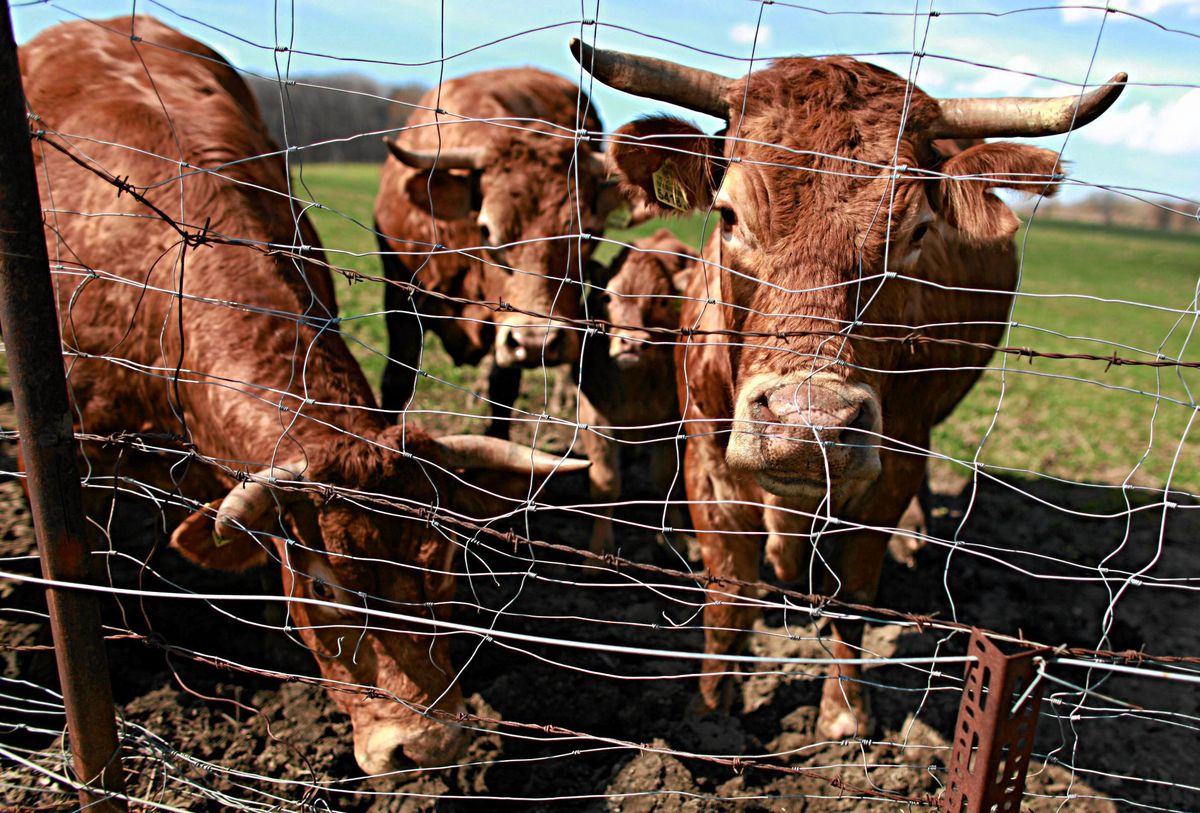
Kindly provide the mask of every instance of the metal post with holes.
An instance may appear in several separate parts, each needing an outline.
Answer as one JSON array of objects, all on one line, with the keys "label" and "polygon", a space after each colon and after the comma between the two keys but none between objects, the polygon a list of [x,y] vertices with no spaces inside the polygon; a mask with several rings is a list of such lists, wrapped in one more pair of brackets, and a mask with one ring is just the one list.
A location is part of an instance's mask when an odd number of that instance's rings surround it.
[{"label": "metal post with holes", "polygon": [[1018,813],[1033,745],[1041,699],[1041,683],[1037,662],[1038,653],[1032,651],[1006,655],[977,630],[973,630],[966,654],[975,658],[966,665],[962,698],[953,738],[953,747],[948,766],[947,788],[940,800],[940,809],[949,813]]},{"label": "metal post with holes", "polygon": [[[93,568],[83,520],[81,493],[56,310],[47,254],[16,47],[7,0],[3,0],[0,28],[0,314],[29,497],[43,576],[52,582],[87,583]],[[96,596],[87,592],[50,586],[46,594],[75,773],[80,783],[81,806],[91,811],[124,811],[126,803],[112,794],[123,794],[124,779],[116,733],[113,700]]]}]

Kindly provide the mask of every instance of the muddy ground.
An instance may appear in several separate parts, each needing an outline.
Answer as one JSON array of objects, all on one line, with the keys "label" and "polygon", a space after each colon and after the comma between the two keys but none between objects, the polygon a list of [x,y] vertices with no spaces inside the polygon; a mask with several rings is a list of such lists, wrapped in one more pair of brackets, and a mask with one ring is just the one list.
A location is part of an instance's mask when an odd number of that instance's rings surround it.
[{"label": "muddy ground", "polygon": [[[901,805],[837,788],[830,780],[917,797],[939,792],[958,705],[956,664],[926,692],[928,678],[913,668],[886,666],[869,670],[878,727],[870,742],[814,745],[814,709],[821,683],[799,668],[752,674],[739,682],[730,716],[692,714],[693,679],[669,677],[695,668],[688,662],[548,647],[513,647],[460,636],[454,648],[470,710],[484,720],[463,766],[418,775],[363,781],[353,758],[349,723],[322,689],[308,683],[217,667],[214,658],[282,673],[313,675],[311,655],[270,626],[279,623],[264,606],[107,598],[105,622],[139,637],[111,640],[108,649],[137,797],[178,809],[447,810],[484,808],[660,811],[759,810],[811,811],[894,810]],[[1120,511],[1123,502],[1111,492],[1013,480],[980,487],[958,538],[972,543],[951,553],[945,544],[926,547],[909,564],[888,561],[879,606],[950,617],[1052,644],[1096,646],[1108,594],[1101,584],[1052,578],[1083,574],[1121,543],[1125,519],[1095,520],[1067,514]],[[1191,684],[1096,675],[1099,691],[1147,710],[1137,711],[1094,696],[1082,710],[1067,702],[1046,702],[1023,809],[1104,811],[1131,806],[1199,810],[1200,692]],[[492,616],[466,605],[508,609],[498,627],[548,637],[695,651],[703,640],[684,606],[641,584],[662,579],[633,571],[582,570],[577,557],[547,551],[509,548],[480,552],[494,570],[528,570],[529,577],[461,579],[457,621],[486,625]],[[56,684],[51,653],[29,648],[48,643],[40,590],[14,582],[0,582],[0,740],[4,809],[71,809],[75,802],[52,779],[12,759],[18,754],[51,771],[62,771],[61,742],[49,732],[63,728],[51,693]],[[255,594],[272,579],[263,572],[233,578],[196,570],[167,549],[153,514],[133,510],[121,520],[117,548],[129,558],[109,557],[114,584],[159,589],[169,580],[192,590]],[[1132,587],[1116,606],[1110,649],[1200,656],[1193,591]],[[1200,512],[1187,504],[1170,513],[1159,553],[1160,510],[1137,512],[1128,543],[1108,566],[1136,570],[1156,559],[1150,576],[1194,580],[1200,576]],[[20,488],[11,480],[0,485],[0,553],[4,570],[34,572],[32,533]],[[820,655],[806,613],[767,612],[752,643],[753,652],[775,655]],[[882,655],[962,654],[966,639],[879,624],[869,631],[868,647]],[[933,534],[953,538],[972,495],[966,484],[942,473],[934,479]],[[534,538],[586,543],[589,524],[578,516],[537,514]],[[621,530],[622,553],[635,561],[668,565],[671,558],[648,531]],[[770,764],[814,770],[810,776],[713,762],[694,755],[749,756],[783,752]],[[1082,683],[1088,674],[1065,666],[1050,670],[1059,679]],[[653,509],[623,513],[626,518],[655,522]],[[633,459],[628,472],[636,490],[643,465]],[[9,443],[1,468],[15,468]]]}]

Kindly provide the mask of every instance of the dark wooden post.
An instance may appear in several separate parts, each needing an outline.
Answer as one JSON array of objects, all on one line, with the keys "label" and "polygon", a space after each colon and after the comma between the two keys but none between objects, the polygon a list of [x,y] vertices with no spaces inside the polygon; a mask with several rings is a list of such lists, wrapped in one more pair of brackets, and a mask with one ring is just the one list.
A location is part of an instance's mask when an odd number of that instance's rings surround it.
[{"label": "dark wooden post", "polygon": [[[53,582],[86,583],[93,568],[82,512],[81,490],[63,364],[61,342],[47,254],[16,47],[7,0],[3,0],[3,19],[0,23],[0,314],[31,506],[43,576]],[[79,792],[82,805],[88,810],[125,811],[125,802],[110,795],[123,793],[124,781],[117,740],[112,693],[95,594],[49,586],[47,599],[75,772],[86,787]]]}]

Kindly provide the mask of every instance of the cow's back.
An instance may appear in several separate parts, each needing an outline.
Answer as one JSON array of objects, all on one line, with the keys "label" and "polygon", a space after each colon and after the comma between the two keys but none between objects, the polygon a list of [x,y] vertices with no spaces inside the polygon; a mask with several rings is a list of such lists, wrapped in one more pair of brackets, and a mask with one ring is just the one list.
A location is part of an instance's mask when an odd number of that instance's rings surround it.
[{"label": "cow's back", "polygon": [[[518,128],[569,135],[577,129],[576,120],[582,115],[582,125],[593,132],[601,129],[600,120],[577,85],[566,79],[534,68],[515,68],[479,72],[460,78],[448,80],[425,94],[417,104],[398,140],[406,148],[426,150],[479,144],[508,128]],[[427,126],[441,121],[442,127]]]},{"label": "cow's back", "polygon": [[[321,267],[267,254],[266,241],[308,246],[315,257],[320,244],[310,224],[288,203],[286,171],[246,85],[218,54],[149,17],[60,24],[21,48],[20,58],[28,105],[48,140],[69,150],[77,162],[49,144],[33,142],[50,260],[60,265],[56,279],[64,343],[82,356],[69,362],[72,394],[87,429],[100,432],[134,428],[179,431],[182,426],[171,417],[181,409],[193,438],[219,452],[218,438],[253,417],[254,410],[231,405],[228,387],[291,389],[295,373],[285,365],[264,365],[264,353],[289,354],[296,341],[295,317],[262,318],[246,308],[323,317],[337,315],[330,275]],[[169,380],[177,368],[184,377],[224,382],[215,386],[180,386],[176,405]],[[124,180],[177,225],[170,223],[133,195],[121,193],[105,175]],[[187,246],[179,230],[196,235],[206,230],[215,240]],[[256,246],[225,245],[224,239],[244,240]],[[347,380],[349,393],[367,387]],[[131,24],[140,40],[130,42]]]}]

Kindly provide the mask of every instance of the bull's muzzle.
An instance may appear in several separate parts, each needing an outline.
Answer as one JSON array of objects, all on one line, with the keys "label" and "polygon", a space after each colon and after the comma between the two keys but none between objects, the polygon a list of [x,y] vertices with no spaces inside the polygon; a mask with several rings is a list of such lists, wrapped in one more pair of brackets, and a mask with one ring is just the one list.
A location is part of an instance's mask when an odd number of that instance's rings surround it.
[{"label": "bull's muzzle", "polygon": [[609,339],[609,357],[619,368],[636,367],[643,359],[647,352],[649,335],[641,332],[637,333],[632,333],[625,331],[617,331]]},{"label": "bull's muzzle", "polygon": [[497,329],[494,349],[497,365],[501,367],[533,368],[543,366],[554,366],[572,361],[576,351],[573,331],[565,330],[561,327],[541,324],[502,323]]},{"label": "bull's muzzle", "polygon": [[[464,752],[469,741],[467,729],[462,726],[422,717],[414,712],[405,712],[399,720],[394,717],[376,717],[368,712],[352,715],[355,757],[361,769],[368,775],[377,775],[397,771],[453,765]],[[464,709],[460,702],[457,711]]]},{"label": "bull's muzzle", "polygon": [[877,477],[881,470],[879,447],[882,429],[881,406],[875,391],[865,384],[848,382],[828,373],[797,373],[789,375],[759,374],[744,383],[738,394],[731,437],[726,457],[729,468],[753,474],[761,488],[781,496],[819,497],[828,493],[835,499]]}]

